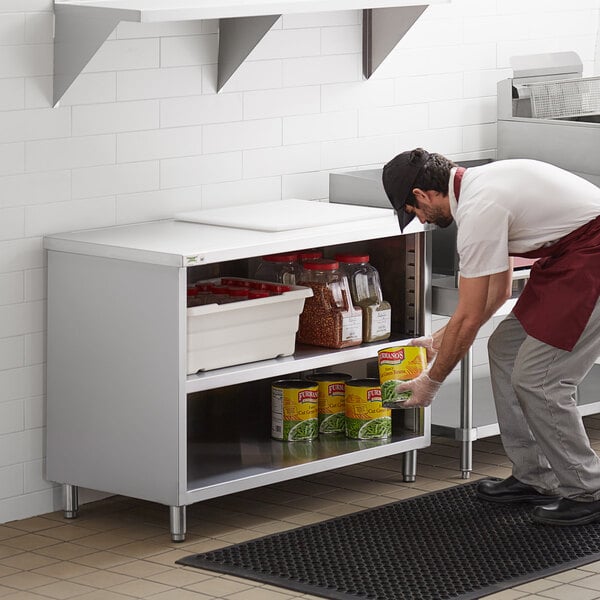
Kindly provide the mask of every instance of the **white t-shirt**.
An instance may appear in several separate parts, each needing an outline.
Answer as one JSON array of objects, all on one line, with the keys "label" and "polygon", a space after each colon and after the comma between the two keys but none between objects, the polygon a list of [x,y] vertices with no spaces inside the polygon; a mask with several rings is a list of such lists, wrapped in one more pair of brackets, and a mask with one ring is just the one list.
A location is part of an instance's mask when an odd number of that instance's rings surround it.
[{"label": "white t-shirt", "polygon": [[454,177],[456,169],[451,170],[449,185],[450,210],[458,228],[457,241],[461,275],[465,277],[477,277],[506,271],[509,267],[509,253],[517,255],[549,245],[600,215],[600,188],[584,179],[550,164],[526,159],[509,159],[467,169],[462,178],[458,204],[454,192]]}]

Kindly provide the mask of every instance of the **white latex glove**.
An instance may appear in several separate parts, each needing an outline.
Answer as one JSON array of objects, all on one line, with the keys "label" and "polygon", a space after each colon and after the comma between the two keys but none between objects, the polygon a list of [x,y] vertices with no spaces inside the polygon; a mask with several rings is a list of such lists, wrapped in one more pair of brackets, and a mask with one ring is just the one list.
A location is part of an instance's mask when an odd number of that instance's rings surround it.
[{"label": "white latex glove", "polygon": [[428,364],[430,364],[435,358],[441,346],[445,330],[445,326],[436,331],[430,336],[424,336],[412,339],[411,341],[411,345],[419,347],[424,347],[426,350]]},{"label": "white latex glove", "polygon": [[432,362],[436,356],[438,351],[438,347],[434,347],[434,340],[433,336],[423,336],[421,337],[415,338],[410,341],[410,346],[422,347],[426,349],[427,359],[428,364]]},{"label": "white latex glove", "polygon": [[434,380],[430,378],[428,372],[424,371],[414,379],[397,384],[395,389],[397,393],[408,391],[412,391],[412,396],[404,402],[403,407],[407,408],[415,406],[424,407],[429,406],[433,400],[442,384],[443,383]]}]

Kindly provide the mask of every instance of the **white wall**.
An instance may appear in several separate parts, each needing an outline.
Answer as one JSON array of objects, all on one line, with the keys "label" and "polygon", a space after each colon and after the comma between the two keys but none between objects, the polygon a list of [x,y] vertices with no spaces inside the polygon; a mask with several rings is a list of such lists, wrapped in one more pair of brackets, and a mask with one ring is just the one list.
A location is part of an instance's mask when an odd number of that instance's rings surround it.
[{"label": "white wall", "polygon": [[364,83],[361,74],[361,12],[283,16],[221,93],[215,95],[217,22],[195,22],[152,25],[120,24],[55,110],[52,106],[52,0],[0,0],[0,523],[60,508],[60,492],[44,479],[45,258],[41,238],[47,233],[168,217],[177,210],[295,197],[317,199],[326,198],[329,170],[381,165],[398,152],[418,145],[459,158],[495,156],[496,80],[509,76],[510,55],[574,49],[584,58],[586,75],[593,74],[599,18],[599,0],[459,0],[429,8],[372,79]]}]

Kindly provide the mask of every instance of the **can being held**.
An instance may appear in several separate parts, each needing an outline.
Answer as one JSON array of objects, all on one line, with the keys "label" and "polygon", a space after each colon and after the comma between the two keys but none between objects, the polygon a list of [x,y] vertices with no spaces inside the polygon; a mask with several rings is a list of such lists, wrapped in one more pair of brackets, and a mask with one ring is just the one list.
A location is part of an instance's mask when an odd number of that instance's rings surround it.
[{"label": "can being held", "polygon": [[374,378],[350,380],[345,385],[345,392],[346,437],[357,439],[385,439],[391,437],[392,430],[391,411],[382,407],[381,390],[378,380]]},{"label": "can being held", "polygon": [[318,409],[319,433],[345,433],[345,383],[353,378],[351,375],[342,373],[318,373],[311,376],[311,380],[318,384]]},{"label": "can being held", "polygon": [[382,396],[382,403],[385,408],[403,408],[403,404],[411,397],[412,391],[406,391],[397,393],[395,388],[399,382],[412,380],[425,370],[427,366],[427,357],[425,348],[413,346],[406,346],[402,347],[391,347],[383,349],[378,352],[378,365]]},{"label": "can being held", "polygon": [[318,386],[315,382],[297,379],[274,381],[271,386],[272,396],[272,425],[271,434],[273,438],[284,441],[304,441],[317,439],[318,433]]}]

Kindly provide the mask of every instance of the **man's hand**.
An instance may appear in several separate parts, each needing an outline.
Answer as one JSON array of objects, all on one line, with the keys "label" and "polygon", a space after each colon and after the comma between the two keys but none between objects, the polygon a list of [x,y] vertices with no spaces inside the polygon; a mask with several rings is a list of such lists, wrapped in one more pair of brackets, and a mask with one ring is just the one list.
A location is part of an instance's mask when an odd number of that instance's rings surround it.
[{"label": "man's hand", "polygon": [[407,391],[411,391],[413,396],[404,402],[403,407],[409,408],[415,406],[425,407],[430,405],[442,384],[442,382],[435,381],[429,377],[428,372],[424,371],[417,377],[409,381],[402,382],[396,385],[396,393]]},{"label": "man's hand", "polygon": [[429,365],[435,358],[441,345],[441,343],[445,327],[433,333],[431,336],[424,336],[412,339],[410,343],[411,346],[426,348],[427,361]]}]

